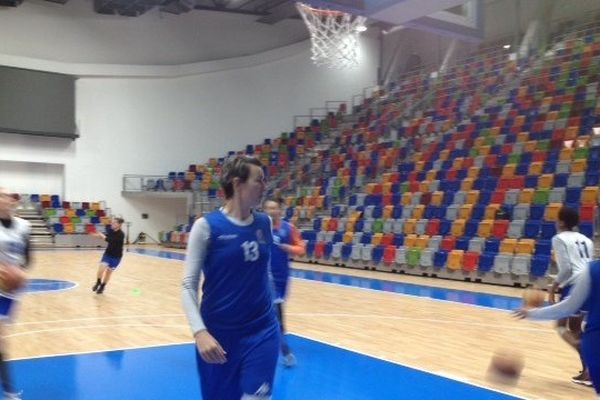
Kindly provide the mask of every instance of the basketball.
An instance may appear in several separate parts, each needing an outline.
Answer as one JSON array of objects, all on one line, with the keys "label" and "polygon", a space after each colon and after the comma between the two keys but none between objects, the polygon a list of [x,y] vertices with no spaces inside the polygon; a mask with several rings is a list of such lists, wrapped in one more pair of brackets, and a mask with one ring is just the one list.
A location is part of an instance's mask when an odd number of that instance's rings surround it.
[{"label": "basketball", "polygon": [[532,308],[543,307],[545,300],[545,292],[541,290],[537,289],[526,289],[523,294],[523,304],[524,308]]},{"label": "basketball", "polygon": [[501,381],[505,383],[514,383],[514,381],[518,380],[524,367],[524,362],[523,357],[519,352],[503,349],[505,350],[498,350],[493,354],[488,371],[488,375],[492,380]]},{"label": "basketball", "polygon": [[26,280],[26,275],[24,271],[19,267],[14,265],[8,264],[0,264],[0,290],[7,292],[11,292],[18,289],[24,285]]}]

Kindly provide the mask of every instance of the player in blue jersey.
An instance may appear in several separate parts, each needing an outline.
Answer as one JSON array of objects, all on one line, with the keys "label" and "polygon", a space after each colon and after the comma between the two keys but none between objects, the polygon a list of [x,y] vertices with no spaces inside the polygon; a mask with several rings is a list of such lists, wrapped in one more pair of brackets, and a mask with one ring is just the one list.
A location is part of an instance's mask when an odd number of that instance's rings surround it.
[{"label": "player in blue jersey", "polygon": [[568,296],[558,303],[546,307],[530,309],[515,310],[514,315],[518,318],[526,318],[544,320],[556,320],[570,316],[576,313],[585,305],[587,311],[585,328],[581,338],[581,349],[584,361],[597,394],[600,399],[600,260],[596,260],[589,263],[576,277],[570,292]]},{"label": "player in blue jersey", "polygon": [[[237,157],[224,164],[220,181],[226,197],[223,208],[204,215],[194,223],[188,242],[185,270],[182,285],[182,302],[196,342],[198,367],[203,400],[261,400],[270,399],[280,343],[279,327],[273,308],[269,275],[270,249],[273,241],[271,222],[266,214],[254,212],[253,208],[260,204],[265,188],[265,179],[260,161],[250,157]],[[201,275],[204,275],[201,298],[199,300],[198,289]]]},{"label": "player in blue jersey", "polygon": [[[31,228],[29,222],[15,216],[15,211],[18,205],[20,198],[18,194],[8,192],[5,188],[0,188],[0,277],[4,274],[4,268],[9,265],[19,268],[26,268],[30,262],[30,236]],[[2,398],[10,400],[16,400],[21,398],[19,393],[13,387],[5,357],[4,341],[0,340],[0,380],[4,394]],[[11,311],[16,300],[16,292],[7,290],[0,290],[0,325],[10,318]]]},{"label": "player in blue jersey", "polygon": [[282,334],[281,343],[281,349],[283,357],[283,362],[286,367],[291,367],[296,364],[296,360],[289,346],[285,340],[284,334],[285,332],[283,314],[283,304],[286,298],[289,276],[290,265],[289,260],[289,256],[302,256],[305,252],[305,244],[301,239],[299,232],[293,225],[281,219],[282,208],[281,208],[282,200],[267,200],[263,205],[264,211],[271,217],[273,225],[273,232],[274,242],[271,253],[271,271],[273,280],[274,292],[274,300],[281,329]]}]

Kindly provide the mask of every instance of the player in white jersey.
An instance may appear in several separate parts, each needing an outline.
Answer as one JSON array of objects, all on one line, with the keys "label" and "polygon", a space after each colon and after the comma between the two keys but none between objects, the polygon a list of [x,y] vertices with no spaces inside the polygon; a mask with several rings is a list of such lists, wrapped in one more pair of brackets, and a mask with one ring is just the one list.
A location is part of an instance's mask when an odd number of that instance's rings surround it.
[{"label": "player in white jersey", "polygon": [[[562,207],[559,213],[557,224],[558,233],[552,239],[552,247],[554,251],[558,269],[558,273],[549,291],[549,303],[555,304],[555,292],[560,291],[561,301],[569,295],[571,288],[577,277],[586,267],[593,257],[593,243],[589,238],[578,232],[574,231],[579,222],[578,212],[572,208]],[[583,318],[582,313],[577,314],[557,321],[556,329],[563,340],[576,349],[580,356],[582,367],[581,373],[571,379],[575,383],[591,386],[588,372],[581,355],[580,341]],[[586,311],[585,304],[581,311]]]},{"label": "player in white jersey", "polygon": [[[28,222],[15,216],[14,214],[20,198],[19,194],[9,193],[5,188],[0,188],[0,263],[17,267],[24,268],[29,264],[29,240],[31,228]],[[14,388],[11,381],[7,364],[5,360],[5,350],[3,341],[0,339],[0,378],[4,395],[3,399],[16,400],[21,398]],[[15,301],[14,293],[0,292],[0,327],[9,316],[11,308]]]}]

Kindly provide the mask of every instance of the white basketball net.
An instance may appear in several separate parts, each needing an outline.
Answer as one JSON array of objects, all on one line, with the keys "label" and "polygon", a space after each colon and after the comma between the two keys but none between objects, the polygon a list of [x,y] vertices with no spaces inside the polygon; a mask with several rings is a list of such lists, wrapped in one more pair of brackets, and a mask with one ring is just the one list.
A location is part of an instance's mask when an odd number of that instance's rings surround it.
[{"label": "white basketball net", "polygon": [[311,48],[312,56],[311,58],[316,65],[339,69],[354,67],[358,64],[358,40],[359,32],[356,28],[365,24],[366,18],[362,16],[354,16],[344,12],[313,8],[297,1],[296,6],[307,26],[311,36]]}]

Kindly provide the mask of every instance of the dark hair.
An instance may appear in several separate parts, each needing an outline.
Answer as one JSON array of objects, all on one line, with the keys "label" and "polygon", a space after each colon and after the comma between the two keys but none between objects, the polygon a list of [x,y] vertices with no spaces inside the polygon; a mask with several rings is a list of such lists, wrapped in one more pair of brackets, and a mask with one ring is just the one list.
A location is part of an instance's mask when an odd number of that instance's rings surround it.
[{"label": "dark hair", "polygon": [[559,212],[558,217],[559,221],[563,222],[566,228],[571,230],[579,224],[579,217],[578,213],[575,209],[567,207],[562,207]]},{"label": "dark hair", "polygon": [[234,178],[239,178],[242,183],[246,182],[250,174],[250,165],[254,165],[262,168],[262,163],[257,158],[248,156],[238,156],[227,161],[223,167],[220,180],[220,184],[224,191],[226,200],[233,197],[233,182]]},{"label": "dark hair", "polygon": [[275,197],[277,198],[267,198],[263,203],[263,207],[268,202],[272,202],[277,203],[278,206],[281,207],[284,205],[284,201],[283,198],[279,197]]},{"label": "dark hair", "polygon": [[121,226],[124,222],[124,219],[120,217],[114,217],[113,220],[114,220],[120,224]]}]

